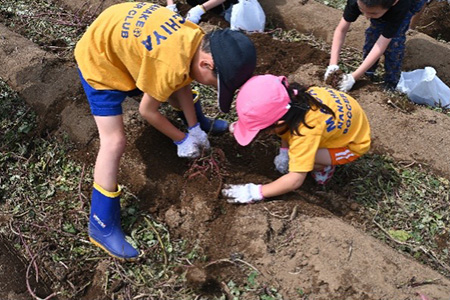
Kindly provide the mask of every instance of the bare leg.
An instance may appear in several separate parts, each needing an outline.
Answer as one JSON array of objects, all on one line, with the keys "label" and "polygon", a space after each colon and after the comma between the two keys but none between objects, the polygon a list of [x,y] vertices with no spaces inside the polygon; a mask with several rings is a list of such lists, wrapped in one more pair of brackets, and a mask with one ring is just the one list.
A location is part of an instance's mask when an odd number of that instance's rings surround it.
[{"label": "bare leg", "polygon": [[129,244],[126,239],[121,227],[120,200],[121,191],[117,183],[117,176],[119,167],[120,159],[124,152],[126,143],[122,115],[116,116],[94,117],[97,125],[100,136],[100,148],[97,157],[94,174],[94,184],[91,202],[91,209],[89,221],[89,236],[92,243],[104,250],[112,256],[121,259],[130,260],[134,259],[139,255],[139,251]]},{"label": "bare leg", "polygon": [[331,158],[328,150],[329,149],[323,148],[317,150],[315,160],[314,170],[318,170],[323,169],[323,168],[332,164]]},{"label": "bare leg", "polygon": [[126,139],[124,131],[123,119],[121,115],[117,116],[106,116],[108,117],[95,116],[95,120],[97,125],[100,137],[100,147],[96,161],[94,175],[94,181],[104,189],[112,192],[117,190],[117,176],[119,167],[120,159],[124,152],[126,143]]}]

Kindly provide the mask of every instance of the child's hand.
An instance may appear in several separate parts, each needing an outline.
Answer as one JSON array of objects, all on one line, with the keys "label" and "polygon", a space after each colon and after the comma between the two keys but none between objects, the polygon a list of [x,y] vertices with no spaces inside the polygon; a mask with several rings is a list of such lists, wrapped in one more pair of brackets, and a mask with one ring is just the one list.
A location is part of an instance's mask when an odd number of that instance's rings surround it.
[{"label": "child's hand", "polygon": [[229,132],[233,134],[234,134],[234,129],[237,122],[234,122],[230,124],[229,127]]},{"label": "child's hand", "polygon": [[339,90],[346,92],[350,91],[355,83],[355,79],[353,78],[352,74],[344,74],[342,78],[340,83],[339,84]]},{"label": "child's hand", "polygon": [[339,70],[339,66],[337,65],[329,65],[326,70],[326,71],[324,75],[324,81],[328,80],[327,79],[330,75],[331,74],[336,71]]},{"label": "child's hand", "polygon": [[210,148],[210,144],[208,139],[208,135],[201,129],[200,124],[201,123],[197,123],[197,124],[192,127],[191,127],[188,129],[189,135],[195,139],[195,142],[199,147],[204,148],[207,150],[211,149]]},{"label": "child's hand", "polygon": [[174,142],[177,146],[177,153],[178,157],[187,158],[195,158],[200,156],[200,150],[195,138],[187,133],[186,134],[185,138],[180,141],[176,141]]},{"label": "child's hand", "polygon": [[287,148],[280,148],[279,153],[274,159],[274,164],[277,171],[283,174],[289,173],[288,172],[289,158],[288,153],[289,149]]},{"label": "child's hand", "polygon": [[198,24],[200,21],[201,17],[205,12],[202,5],[197,5],[189,10],[186,19],[196,24]]},{"label": "child's hand", "polygon": [[230,203],[241,203],[243,204],[248,203],[252,203],[263,199],[264,198],[261,191],[261,185],[258,185],[251,183],[247,184],[227,185],[226,184],[224,189],[222,189],[222,194],[230,199],[226,200]]},{"label": "child's hand", "polygon": [[178,13],[178,10],[176,4],[170,4],[172,5],[168,5],[165,7],[176,13]]}]

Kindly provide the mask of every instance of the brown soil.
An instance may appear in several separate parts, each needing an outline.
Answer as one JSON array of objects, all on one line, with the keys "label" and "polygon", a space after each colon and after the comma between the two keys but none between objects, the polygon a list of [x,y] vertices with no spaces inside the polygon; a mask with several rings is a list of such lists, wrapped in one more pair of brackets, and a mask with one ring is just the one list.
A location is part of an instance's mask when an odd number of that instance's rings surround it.
[{"label": "brown soil", "polygon": [[[138,113],[136,100],[130,99],[124,105],[124,117],[129,145],[123,159],[119,180],[137,196],[139,209],[150,213],[168,226],[174,238],[180,237],[194,244],[199,243],[209,262],[190,268],[186,279],[192,287],[209,295],[215,294],[222,289],[221,282],[232,278],[235,282],[244,281],[246,275],[235,262],[236,258],[247,261],[260,271],[264,279],[279,290],[285,299],[299,299],[299,288],[312,299],[418,299],[417,292],[428,295],[432,299],[445,299],[450,293],[450,281],[436,272],[399,253],[363,232],[371,222],[362,218],[364,209],[347,196],[346,190],[358,171],[358,162],[349,170],[341,173],[343,184],[332,181],[325,189],[319,188],[309,176],[300,190],[253,205],[230,205],[220,195],[220,189],[224,183],[267,183],[280,176],[274,169],[273,161],[277,148],[274,138],[261,139],[246,147],[239,146],[230,134],[210,138],[214,151],[206,160],[190,162],[177,157],[175,147],[169,139],[143,122]],[[431,111],[423,110],[417,115],[407,114],[386,105],[386,95],[377,87],[363,81],[357,84],[351,94],[360,101],[368,116],[373,130],[373,153],[387,153],[400,160],[411,160],[425,152],[432,168],[440,149],[448,149],[448,142],[433,138],[450,128],[449,119]],[[303,42],[289,43],[274,40],[267,34],[250,35],[258,51],[258,74],[290,75],[290,79],[306,84],[322,84],[323,70],[329,55]],[[69,278],[78,289],[90,282],[82,299],[106,299],[104,292],[106,265],[112,262],[106,259],[92,262],[91,270],[78,270],[76,263],[70,264],[64,278]],[[0,285],[0,299],[20,299],[16,294],[24,293],[23,268],[16,280],[6,286]],[[98,142],[95,138],[93,143],[71,155],[84,162],[93,163]],[[77,123],[79,134],[92,135],[92,123]],[[10,270],[20,264],[4,262],[0,267],[8,269],[8,274],[14,275]],[[36,292],[43,296],[50,294],[43,286],[32,282],[33,287],[43,287]],[[431,284],[413,285],[412,281],[424,282],[436,278],[440,279]],[[54,286],[58,285],[55,267],[47,270],[55,279]],[[218,165],[199,173],[195,167],[202,166]],[[450,172],[436,167],[437,171],[450,178]],[[448,248],[448,237],[442,237],[441,244]],[[439,144],[421,140],[424,135]],[[57,91],[61,87],[49,85],[48,89]],[[410,129],[414,136],[408,136],[405,127]],[[89,186],[84,191],[89,195]]]},{"label": "brown soil", "polygon": [[[328,58],[328,54],[324,52],[319,51],[307,43],[278,41],[273,40],[271,36],[267,34],[252,34],[250,37],[257,47],[258,54],[256,74],[261,74],[270,73],[276,75],[284,75],[293,73],[302,65],[314,61],[318,64],[325,63]],[[274,41],[276,44],[274,47]]]},{"label": "brown soil", "polygon": [[450,40],[450,5],[445,1],[440,1],[433,0],[430,4],[426,5],[425,9],[421,16],[416,29],[417,30],[430,36],[437,39],[443,40],[449,42]]},{"label": "brown soil", "polygon": [[26,284],[27,280],[26,276],[28,275],[28,280],[31,291],[38,297],[44,298],[52,293],[47,285],[41,280],[36,282],[36,275],[35,268],[28,262],[22,261],[19,257],[21,256],[10,246],[9,242],[3,240],[2,236],[0,236],[0,299],[23,300],[30,299],[30,294]]},{"label": "brown soil", "polygon": [[329,75],[325,82],[327,84],[333,87],[333,88],[337,89],[339,88],[339,84],[341,81],[344,74],[345,73],[341,70],[336,70]]}]

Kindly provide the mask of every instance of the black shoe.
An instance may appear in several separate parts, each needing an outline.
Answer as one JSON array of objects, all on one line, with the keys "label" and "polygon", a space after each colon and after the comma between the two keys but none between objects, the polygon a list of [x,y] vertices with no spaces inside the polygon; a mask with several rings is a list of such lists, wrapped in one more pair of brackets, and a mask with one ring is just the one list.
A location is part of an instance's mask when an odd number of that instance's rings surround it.
[{"label": "black shoe", "polygon": [[385,91],[389,91],[391,92],[396,90],[397,83],[387,82],[385,82],[382,86]]}]

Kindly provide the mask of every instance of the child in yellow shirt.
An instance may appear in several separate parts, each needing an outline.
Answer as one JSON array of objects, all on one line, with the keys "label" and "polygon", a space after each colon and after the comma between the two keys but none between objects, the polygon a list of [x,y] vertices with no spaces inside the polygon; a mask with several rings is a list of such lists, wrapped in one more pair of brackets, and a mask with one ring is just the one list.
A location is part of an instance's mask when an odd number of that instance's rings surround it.
[{"label": "child in yellow shirt", "polygon": [[[190,84],[194,80],[200,83],[217,87],[219,108],[224,112],[229,112],[234,93],[252,74],[256,65],[256,51],[250,39],[243,34],[225,29],[206,34],[195,24],[163,6],[146,2],[128,2],[109,7],[93,22],[76,46],[75,55],[79,70],[80,78],[92,111],[100,135],[100,147],[95,166],[89,230],[90,240],[114,257],[125,259],[133,259],[139,255],[138,251],[127,242],[120,223],[120,189],[117,180],[120,159],[125,149],[126,140],[124,130],[121,104],[127,96],[144,93],[139,108],[141,115],[154,127],[173,140],[177,147],[177,156],[191,158],[199,156],[202,148],[209,148],[208,137],[198,120],[203,115],[196,115]],[[167,102],[183,111],[188,127],[188,133],[184,133],[177,128],[164,116],[158,110],[162,102]]]},{"label": "child in yellow shirt", "polygon": [[236,100],[236,105],[238,120],[229,127],[240,145],[247,145],[261,132],[280,135],[281,139],[280,153],[275,157],[274,163],[277,170],[284,175],[269,184],[234,184],[228,185],[222,190],[222,194],[227,197],[231,203],[250,203],[289,192],[299,188],[303,183],[309,172],[319,184],[325,184],[333,174],[335,166],[352,162],[368,151],[370,146],[370,128],[366,115],[356,100],[344,93],[330,88],[316,87],[305,88],[296,83],[289,85],[286,78],[282,76],[278,77],[273,75],[262,75],[253,77],[241,87]]}]

